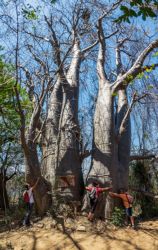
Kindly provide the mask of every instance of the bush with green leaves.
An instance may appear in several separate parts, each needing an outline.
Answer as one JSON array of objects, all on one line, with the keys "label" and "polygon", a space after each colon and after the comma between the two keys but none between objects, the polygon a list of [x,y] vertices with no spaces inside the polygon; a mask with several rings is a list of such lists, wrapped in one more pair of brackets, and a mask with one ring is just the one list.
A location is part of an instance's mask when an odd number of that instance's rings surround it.
[{"label": "bush with green leaves", "polygon": [[122,226],[124,225],[125,213],[123,208],[121,208],[115,207],[111,218],[111,223],[116,226]]}]

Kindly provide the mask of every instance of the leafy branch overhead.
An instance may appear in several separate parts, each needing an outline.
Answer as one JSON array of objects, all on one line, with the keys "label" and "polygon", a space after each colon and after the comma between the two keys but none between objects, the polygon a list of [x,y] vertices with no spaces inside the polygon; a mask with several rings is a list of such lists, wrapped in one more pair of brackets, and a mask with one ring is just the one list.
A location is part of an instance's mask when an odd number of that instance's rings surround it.
[{"label": "leafy branch overhead", "polygon": [[133,1],[128,1],[130,2],[126,5],[121,5],[120,10],[122,11],[122,15],[119,16],[116,20],[116,22],[126,22],[130,23],[130,18],[134,17],[138,17],[141,16],[144,21],[145,21],[147,17],[153,18],[157,17],[158,5],[158,1],[156,0],[131,0]]}]

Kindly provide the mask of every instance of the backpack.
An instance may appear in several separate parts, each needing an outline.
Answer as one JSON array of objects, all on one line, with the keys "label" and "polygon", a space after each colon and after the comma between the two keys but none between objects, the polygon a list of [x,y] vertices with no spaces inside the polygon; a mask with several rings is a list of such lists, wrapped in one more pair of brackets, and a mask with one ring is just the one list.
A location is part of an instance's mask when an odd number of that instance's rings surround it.
[{"label": "backpack", "polygon": [[129,203],[129,204],[133,204],[134,199],[133,196],[132,196],[128,194],[126,194],[127,199]]},{"label": "backpack", "polygon": [[25,203],[28,203],[29,201],[29,196],[27,191],[24,191],[23,195],[23,199]]},{"label": "backpack", "polygon": [[92,188],[92,189],[89,194],[90,201],[91,200],[95,200],[97,198],[96,193],[97,195],[96,188]]}]

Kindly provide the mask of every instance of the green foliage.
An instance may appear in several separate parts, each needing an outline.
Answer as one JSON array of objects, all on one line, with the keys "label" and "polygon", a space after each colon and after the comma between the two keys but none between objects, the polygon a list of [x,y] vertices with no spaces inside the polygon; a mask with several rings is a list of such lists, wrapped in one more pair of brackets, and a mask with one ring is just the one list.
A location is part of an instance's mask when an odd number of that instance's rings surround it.
[{"label": "green foliage", "polygon": [[147,87],[148,90],[150,90],[154,88],[155,87],[151,84],[150,83]]},{"label": "green foliage", "polygon": [[57,0],[50,0],[51,4],[55,4]]},{"label": "green foliage", "polygon": [[132,81],[133,80],[133,76],[131,75],[130,74],[127,78],[127,79]]},{"label": "green foliage", "polygon": [[116,207],[115,206],[111,219],[112,224],[114,224],[116,226],[123,226],[124,225],[124,221],[125,215],[124,209]]},{"label": "green foliage", "polygon": [[35,10],[31,10],[23,9],[23,13],[25,18],[27,19],[34,20],[38,19],[38,17]]},{"label": "green foliage", "polygon": [[158,55],[158,50],[157,52],[153,54],[153,57],[157,57]]},{"label": "green foliage", "polygon": [[128,6],[121,5],[120,10],[121,10],[123,14],[115,21],[118,22],[126,22],[130,23],[130,18],[135,17],[137,17],[141,16],[144,21],[145,21],[147,17],[154,18],[157,16],[158,3],[157,0],[131,0],[130,2],[129,0]]},{"label": "green foliage", "polygon": [[146,196],[144,192],[141,192],[141,190],[145,190],[147,192],[151,193],[156,194],[157,192],[158,185],[157,178],[158,171],[149,164],[149,160],[148,162],[147,160],[143,162],[141,161],[137,162],[133,162],[130,167],[129,184],[132,187],[139,191],[133,191],[132,194],[134,196],[135,202],[135,206],[140,205],[142,212],[141,216],[145,218],[151,218],[157,215],[158,211],[158,202],[152,197],[147,195]]},{"label": "green foliage", "polygon": [[23,7],[22,12],[24,17],[29,20],[37,20],[38,18],[38,14],[40,11],[40,7],[39,6],[35,9],[32,5],[28,4],[27,3],[27,7],[24,9]]},{"label": "green foliage", "polygon": [[145,139],[148,139],[149,137],[148,133],[144,133],[143,136]]},{"label": "green foliage", "polygon": [[[18,158],[21,153],[21,146],[19,145],[20,129],[21,125],[20,118],[18,111],[18,107],[17,102],[15,90],[16,82],[13,76],[15,71],[14,67],[10,64],[5,63],[1,57],[0,59],[0,162],[3,168],[13,167],[17,162],[22,162]],[[31,115],[32,105],[28,97],[26,89],[18,84],[17,87],[19,94],[20,101],[22,109],[25,113],[25,117],[26,121],[28,120]],[[4,160],[7,154],[7,161]]]},{"label": "green foliage", "polygon": [[114,97],[118,95],[118,93],[117,92],[113,92],[112,95]]},{"label": "green foliage", "polygon": [[[14,86],[15,88],[15,80],[12,75],[14,70],[14,66],[7,64],[5,64],[1,58],[0,60],[0,118],[1,116],[0,122],[0,126],[2,126],[8,124],[8,129],[11,128],[16,128],[20,126],[20,119],[18,113],[16,112],[18,107],[17,106],[15,91]],[[31,112],[32,106],[31,100],[30,102],[26,89],[19,84],[18,84],[17,88],[19,93],[21,105],[23,109],[24,109],[26,114],[32,113]],[[27,119],[27,114],[26,116]]]},{"label": "green foliage", "polygon": [[137,76],[137,79],[142,79],[142,78],[144,75],[143,71],[141,74],[140,72]]}]

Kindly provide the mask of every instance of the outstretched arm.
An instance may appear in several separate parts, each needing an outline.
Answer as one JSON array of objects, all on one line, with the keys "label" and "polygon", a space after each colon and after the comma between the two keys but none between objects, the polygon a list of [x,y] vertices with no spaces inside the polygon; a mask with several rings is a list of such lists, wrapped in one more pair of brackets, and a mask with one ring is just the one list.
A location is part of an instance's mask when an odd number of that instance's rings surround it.
[{"label": "outstretched arm", "polygon": [[107,188],[102,188],[102,191],[108,191],[112,189],[112,187],[105,187]]},{"label": "outstretched arm", "polygon": [[84,188],[88,191],[91,191],[91,187],[86,187]]},{"label": "outstretched arm", "polygon": [[38,184],[40,179],[40,177],[38,177],[36,182],[35,183],[32,187],[32,190],[34,190]]},{"label": "outstretched arm", "polygon": [[109,191],[109,195],[112,197],[119,197],[120,199],[120,195],[116,193],[110,192]]}]

